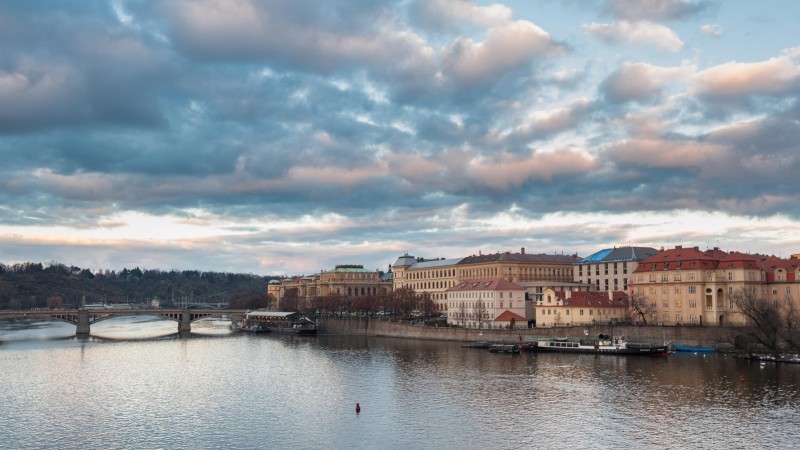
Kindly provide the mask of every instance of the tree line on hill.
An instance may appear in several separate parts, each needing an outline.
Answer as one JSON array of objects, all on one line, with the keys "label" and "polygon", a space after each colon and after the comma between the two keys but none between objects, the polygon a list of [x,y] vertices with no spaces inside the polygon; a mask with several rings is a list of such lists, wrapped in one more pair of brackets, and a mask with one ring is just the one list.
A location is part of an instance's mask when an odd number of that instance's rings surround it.
[{"label": "tree line on hill", "polygon": [[266,289],[268,282],[277,277],[261,276],[250,274],[219,272],[203,272],[195,270],[165,271],[157,269],[143,270],[138,267],[131,269],[125,268],[121,271],[107,270],[93,272],[87,269],[54,262],[47,264],[26,262],[10,265],[0,264],[0,309],[76,308],[83,298],[86,303],[147,304],[157,298],[161,307],[176,307],[185,302],[196,304],[228,303],[232,309],[253,309],[266,307],[268,303]]}]

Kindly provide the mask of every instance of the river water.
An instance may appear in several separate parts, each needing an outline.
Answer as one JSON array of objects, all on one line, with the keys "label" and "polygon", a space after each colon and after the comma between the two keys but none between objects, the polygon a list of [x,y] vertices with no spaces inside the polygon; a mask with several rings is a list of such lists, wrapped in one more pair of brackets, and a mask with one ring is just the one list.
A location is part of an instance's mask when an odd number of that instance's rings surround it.
[{"label": "river water", "polygon": [[51,321],[24,325],[0,323],[0,372],[3,386],[0,395],[0,448],[150,449],[359,448],[515,449],[520,448],[800,448],[800,365],[749,362],[718,354],[675,354],[665,358],[549,354],[500,355],[462,347],[458,343],[336,336],[303,337],[235,334],[217,324],[194,325],[190,337],[175,335],[176,322],[132,316],[93,324],[91,338],[74,338],[74,326]]}]

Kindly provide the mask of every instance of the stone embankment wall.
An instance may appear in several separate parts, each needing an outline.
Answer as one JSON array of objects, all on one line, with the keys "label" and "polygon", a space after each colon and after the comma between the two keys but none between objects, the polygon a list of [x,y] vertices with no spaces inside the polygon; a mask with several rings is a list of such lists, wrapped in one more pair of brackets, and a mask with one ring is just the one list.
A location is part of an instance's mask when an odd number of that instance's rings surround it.
[{"label": "stone embankment wall", "polygon": [[521,337],[584,337],[584,331],[588,331],[588,336],[595,337],[602,333],[614,336],[625,336],[628,341],[671,342],[683,345],[702,347],[731,347],[737,335],[745,335],[749,330],[741,327],[660,326],[611,326],[569,327],[504,330],[482,330],[463,328],[413,326],[407,323],[392,322],[366,318],[329,318],[318,318],[319,332],[323,334],[334,334],[389,337],[470,342],[488,340],[499,340],[516,341]]}]

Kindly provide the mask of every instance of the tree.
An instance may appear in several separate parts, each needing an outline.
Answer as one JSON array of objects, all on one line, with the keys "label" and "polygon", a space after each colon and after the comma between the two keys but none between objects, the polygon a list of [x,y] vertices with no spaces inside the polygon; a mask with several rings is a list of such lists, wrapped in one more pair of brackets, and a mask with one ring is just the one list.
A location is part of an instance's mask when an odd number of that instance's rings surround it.
[{"label": "tree", "polygon": [[635,291],[630,299],[630,304],[634,315],[639,317],[642,321],[644,325],[647,325],[647,316],[650,311],[650,304],[647,297],[639,290]]},{"label": "tree", "polygon": [[481,298],[479,298],[475,306],[474,311],[476,315],[478,322],[478,328],[483,328],[483,323],[487,318],[487,310],[485,301]]},{"label": "tree", "polygon": [[749,289],[739,289],[728,295],[741,313],[745,315],[754,326],[749,335],[757,343],[774,352],[785,350],[800,351],[800,313],[797,306],[791,298],[787,297],[784,301],[772,300],[757,296],[755,288]]},{"label": "tree", "polygon": [[404,287],[396,290],[393,294],[395,298],[395,304],[398,310],[401,314],[405,315],[416,308],[418,300],[416,293],[412,288]]},{"label": "tree", "polygon": [[47,298],[47,305],[48,309],[62,309],[63,307],[63,298],[59,296],[52,296]]}]

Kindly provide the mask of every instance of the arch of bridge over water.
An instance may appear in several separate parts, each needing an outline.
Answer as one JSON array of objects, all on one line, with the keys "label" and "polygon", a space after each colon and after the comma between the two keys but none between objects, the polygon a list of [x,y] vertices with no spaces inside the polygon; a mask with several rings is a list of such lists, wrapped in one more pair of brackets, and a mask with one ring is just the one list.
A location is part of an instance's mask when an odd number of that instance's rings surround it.
[{"label": "arch of bridge over water", "polygon": [[33,310],[11,311],[0,311],[0,319],[23,318],[36,318],[60,320],[76,325],[76,335],[90,335],[90,326],[94,323],[118,317],[147,315],[161,317],[178,322],[178,332],[191,332],[191,323],[198,320],[216,317],[225,317],[235,321],[242,319],[247,311],[243,310],[195,309],[90,309],[80,308],[72,310]]}]

